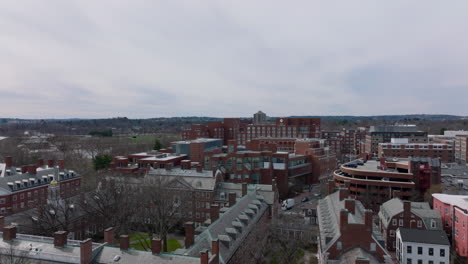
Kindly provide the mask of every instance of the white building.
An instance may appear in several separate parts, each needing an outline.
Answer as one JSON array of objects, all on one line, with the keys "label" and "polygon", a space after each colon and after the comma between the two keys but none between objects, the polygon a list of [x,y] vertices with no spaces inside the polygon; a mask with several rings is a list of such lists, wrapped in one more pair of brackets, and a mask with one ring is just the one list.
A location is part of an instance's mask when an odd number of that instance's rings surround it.
[{"label": "white building", "polygon": [[396,256],[399,263],[404,264],[450,264],[450,245],[446,233],[441,230],[425,230],[415,229],[399,228],[397,231]]}]

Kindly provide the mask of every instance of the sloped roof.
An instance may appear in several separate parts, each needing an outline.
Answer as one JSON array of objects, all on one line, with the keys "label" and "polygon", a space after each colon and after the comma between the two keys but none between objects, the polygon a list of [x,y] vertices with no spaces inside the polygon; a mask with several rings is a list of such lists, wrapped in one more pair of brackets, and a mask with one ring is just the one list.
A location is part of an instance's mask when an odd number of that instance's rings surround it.
[{"label": "sloped roof", "polygon": [[[246,195],[236,202],[236,204],[225,212],[213,223],[204,231],[195,238],[195,242],[193,246],[186,250],[184,254],[190,256],[199,256],[200,251],[207,249],[211,249],[212,241],[219,238],[220,240],[219,246],[220,258],[220,263],[227,263],[242,243],[245,238],[255,226],[260,217],[264,214],[268,207],[264,200],[258,198],[258,192],[251,192]],[[237,231],[236,239],[232,239],[229,235],[229,232]],[[239,219],[248,219],[247,225]],[[228,247],[221,241],[230,241]],[[242,226],[239,232],[236,226]],[[251,208],[257,208],[254,210]]]},{"label": "sloped roof", "polygon": [[[427,202],[411,202],[411,212],[422,218],[426,227],[426,228],[430,229],[432,220],[436,221],[436,229],[441,229],[442,225],[440,214],[437,210],[432,210]],[[383,223],[385,227],[388,227],[390,219],[394,216],[398,214],[403,212],[403,201],[398,198],[394,198],[381,205],[380,209],[379,216]]]},{"label": "sloped roof", "polygon": [[403,242],[410,242],[430,244],[441,245],[445,245],[450,246],[450,244],[445,231],[441,230],[422,230],[418,229],[398,228]]}]

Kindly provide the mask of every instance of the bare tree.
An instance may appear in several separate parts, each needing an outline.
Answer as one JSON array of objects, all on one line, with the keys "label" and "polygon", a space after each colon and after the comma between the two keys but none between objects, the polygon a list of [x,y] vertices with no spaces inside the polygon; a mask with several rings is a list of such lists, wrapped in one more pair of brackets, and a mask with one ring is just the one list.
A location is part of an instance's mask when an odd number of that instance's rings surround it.
[{"label": "bare tree", "polygon": [[27,264],[32,263],[30,259],[27,258],[27,253],[28,252],[17,249],[14,244],[17,243],[14,241],[9,241],[9,246],[4,248],[0,248],[0,263],[3,264]]},{"label": "bare tree", "polygon": [[167,251],[167,238],[168,234],[176,225],[180,223],[182,219],[181,210],[182,203],[181,190],[170,188],[169,183],[171,182],[169,177],[161,176],[152,176],[150,183],[148,186],[142,188],[143,193],[142,197],[142,201],[145,205],[146,210],[141,211],[141,219],[144,220],[144,225],[150,237],[155,234],[161,238],[163,246],[163,251]]}]

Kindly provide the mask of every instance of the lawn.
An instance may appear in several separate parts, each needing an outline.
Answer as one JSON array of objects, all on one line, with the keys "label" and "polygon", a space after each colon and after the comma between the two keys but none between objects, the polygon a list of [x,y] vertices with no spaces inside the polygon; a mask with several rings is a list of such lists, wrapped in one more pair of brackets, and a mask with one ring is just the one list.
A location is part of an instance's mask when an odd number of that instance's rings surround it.
[{"label": "lawn", "polygon": [[[141,245],[144,244],[150,246],[151,244],[151,240],[147,234],[133,234],[130,236],[130,240],[131,248],[138,250],[145,250],[145,248]],[[182,248],[182,246],[176,239],[172,239],[167,241],[167,252],[172,252],[179,248]],[[142,243],[139,242],[141,241]]]}]

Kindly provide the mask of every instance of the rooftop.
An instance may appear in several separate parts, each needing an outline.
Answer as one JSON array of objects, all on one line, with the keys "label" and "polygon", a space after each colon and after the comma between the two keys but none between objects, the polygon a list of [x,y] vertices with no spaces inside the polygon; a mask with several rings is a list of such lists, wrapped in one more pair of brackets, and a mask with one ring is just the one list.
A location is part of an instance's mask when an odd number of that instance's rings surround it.
[{"label": "rooftop", "polygon": [[415,125],[398,125],[396,126],[371,126],[369,130],[370,133],[377,132],[397,133],[400,132],[423,132],[419,130],[418,129]]},{"label": "rooftop", "polygon": [[399,228],[400,235],[403,242],[409,242],[429,244],[440,245],[445,245],[450,246],[450,244],[445,231],[441,230],[425,230],[415,229]]},{"label": "rooftop", "polygon": [[[440,229],[442,227],[442,223],[439,211],[431,209],[429,204],[425,202],[411,202],[411,211],[418,216],[424,221],[426,228],[431,229],[431,222],[432,220],[436,222],[436,229]],[[382,220],[385,227],[387,227],[392,217],[404,211],[403,201],[398,198],[394,198],[389,200],[383,204],[380,209],[379,216]]]},{"label": "rooftop", "polygon": [[432,194],[433,197],[444,203],[451,204],[451,205],[459,207],[463,209],[468,210],[468,195],[454,195],[437,193],[436,194]]}]

